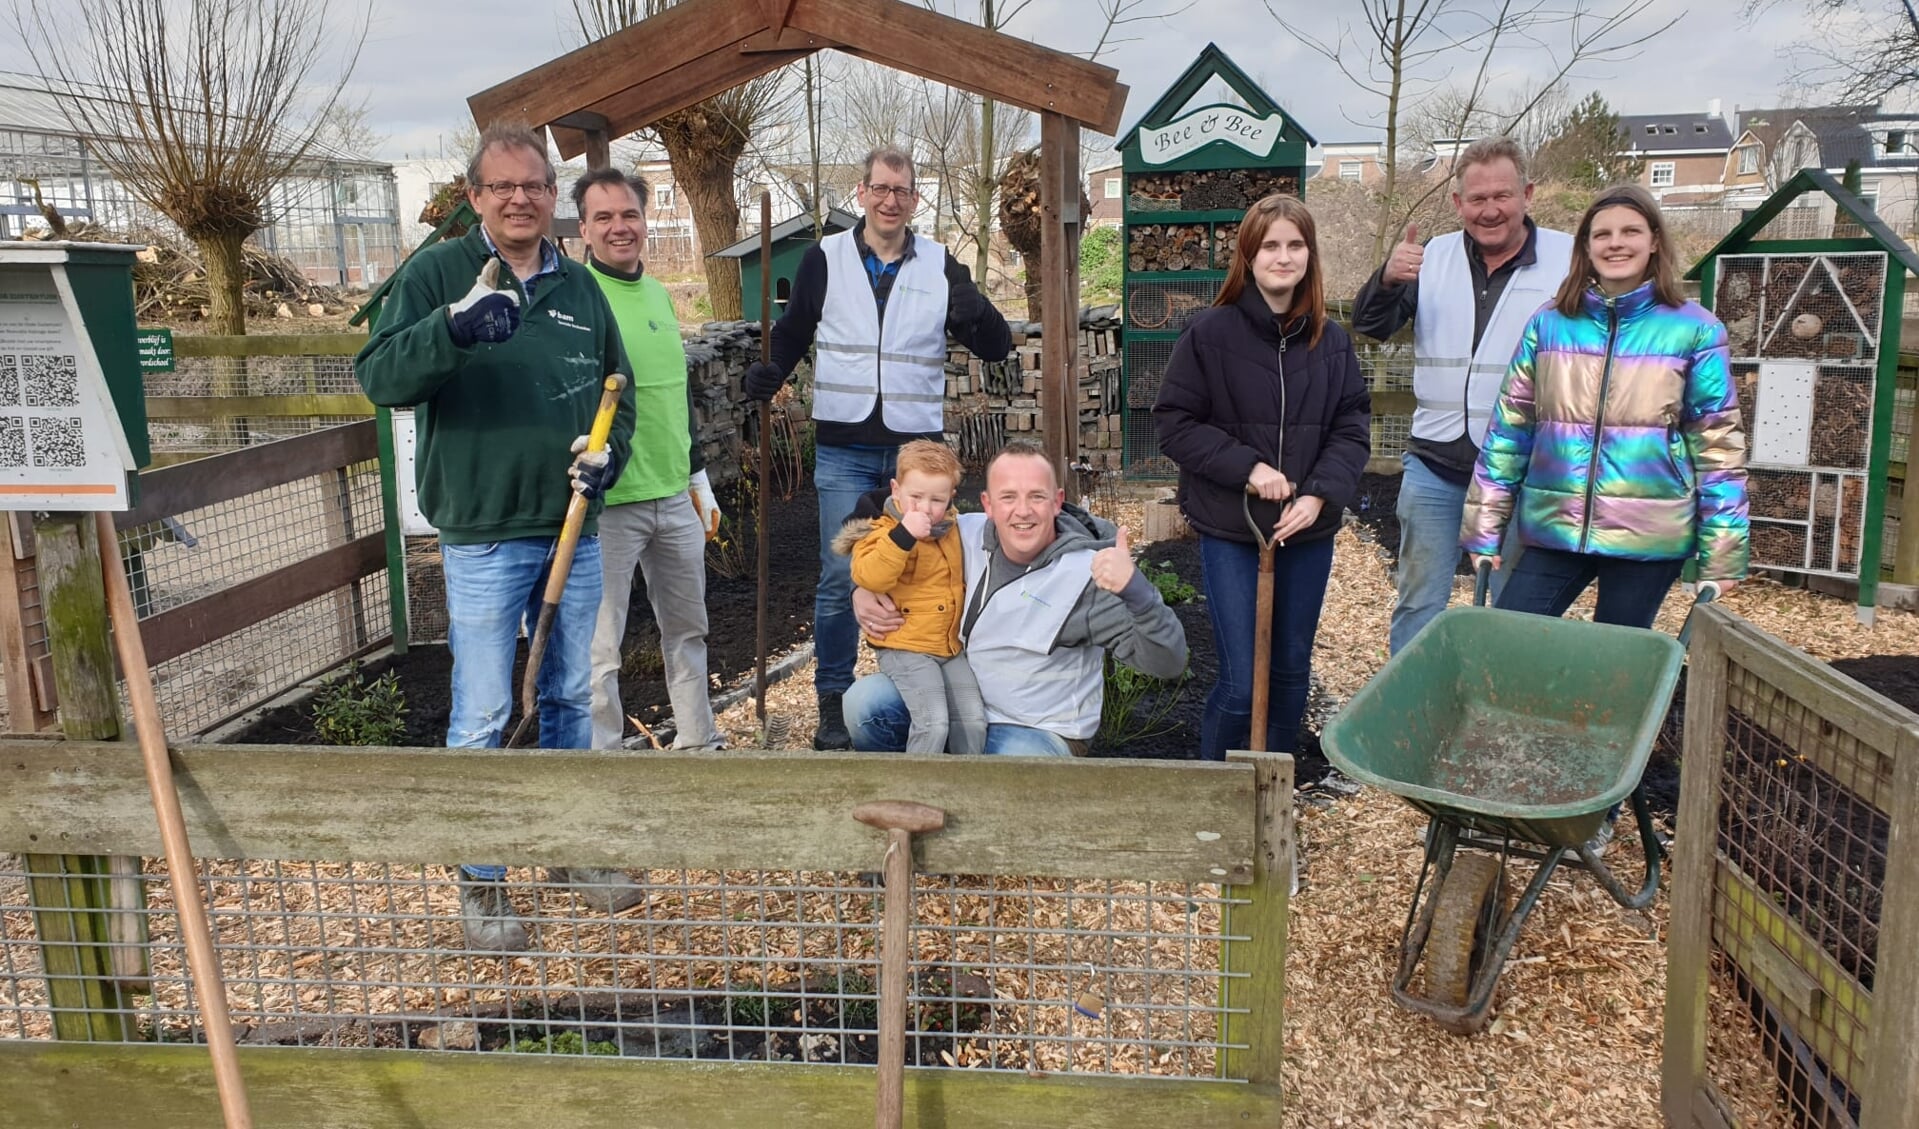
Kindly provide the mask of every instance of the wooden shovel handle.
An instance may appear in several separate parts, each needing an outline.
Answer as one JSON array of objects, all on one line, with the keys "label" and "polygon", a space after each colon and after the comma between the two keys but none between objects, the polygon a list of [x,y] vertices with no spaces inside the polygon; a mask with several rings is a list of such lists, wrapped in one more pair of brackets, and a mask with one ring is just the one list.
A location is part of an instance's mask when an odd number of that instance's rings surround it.
[{"label": "wooden shovel handle", "polygon": [[[543,594],[543,604],[557,606],[561,599],[574,553],[590,503],[584,496],[575,493],[569,503],[555,552],[555,557]],[[611,374],[604,379],[602,398],[588,436],[587,453],[605,451],[626,379],[621,374]]]}]

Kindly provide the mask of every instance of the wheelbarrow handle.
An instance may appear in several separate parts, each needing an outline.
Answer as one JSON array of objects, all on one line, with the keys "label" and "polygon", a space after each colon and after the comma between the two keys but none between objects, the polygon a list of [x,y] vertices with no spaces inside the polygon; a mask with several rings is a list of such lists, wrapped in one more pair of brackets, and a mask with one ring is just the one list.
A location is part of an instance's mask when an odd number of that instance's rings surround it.
[{"label": "wheelbarrow handle", "polygon": [[1721,595],[1721,587],[1717,581],[1701,581],[1695,587],[1695,600],[1677,635],[1678,640],[1682,647],[1689,646],[1693,623],[1693,614],[1699,607],[1714,601]]},{"label": "wheelbarrow handle", "polygon": [[1485,607],[1489,604],[1490,581],[1493,569],[1490,561],[1482,561],[1477,564],[1475,570],[1473,603],[1477,607]]}]

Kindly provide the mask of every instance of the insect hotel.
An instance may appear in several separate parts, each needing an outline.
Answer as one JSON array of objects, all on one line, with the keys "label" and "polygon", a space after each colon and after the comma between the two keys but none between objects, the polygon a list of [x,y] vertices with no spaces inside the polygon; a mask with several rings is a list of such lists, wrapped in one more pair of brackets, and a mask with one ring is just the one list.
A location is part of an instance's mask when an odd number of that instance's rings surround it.
[{"label": "insect hotel", "polygon": [[[1143,480],[1173,478],[1173,466],[1159,453],[1150,415],[1173,344],[1192,315],[1211,304],[1230,265],[1239,224],[1247,207],[1271,193],[1301,194],[1306,153],[1317,142],[1215,45],[1209,44],[1178,80],[1122,139],[1125,260],[1123,310],[1125,337],[1124,367],[1123,468],[1128,478]],[[1217,78],[1240,100],[1189,107],[1190,101]]]},{"label": "insect hotel", "polygon": [[[1871,623],[1885,550],[1886,505],[1904,276],[1919,269],[1919,257],[1852,193],[1824,170],[1805,168],[1706,254],[1687,276],[1700,281],[1702,299],[1726,325],[1732,369],[1748,424],[1752,567],[1858,582],[1858,618]],[[1831,235],[1818,239],[1794,238],[1786,223],[1818,192],[1830,198],[1836,209]]]}]

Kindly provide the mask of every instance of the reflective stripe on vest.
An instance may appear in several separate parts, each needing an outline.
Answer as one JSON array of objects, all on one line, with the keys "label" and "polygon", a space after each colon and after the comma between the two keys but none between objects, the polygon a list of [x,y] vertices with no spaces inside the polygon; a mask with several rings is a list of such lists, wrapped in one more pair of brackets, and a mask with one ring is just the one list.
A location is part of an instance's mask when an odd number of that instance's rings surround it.
[{"label": "reflective stripe on vest", "polygon": [[872,414],[875,402],[883,399],[881,421],[890,430],[908,434],[941,431],[945,385],[947,286],[944,269],[944,249],[931,241],[916,241],[916,254],[902,261],[887,301],[886,315],[882,326],[869,278],[851,231],[833,234],[820,242],[828,263],[828,285],[815,338],[814,419],[860,424]]},{"label": "reflective stripe on vest", "polygon": [[1410,430],[1413,437],[1447,443],[1467,434],[1476,446],[1482,444],[1503,379],[1528,320],[1550,298],[1564,276],[1571,254],[1571,236],[1543,227],[1536,230],[1534,264],[1516,268],[1508,279],[1476,350],[1472,347],[1476,308],[1472,274],[1463,232],[1454,232],[1428,241],[1420,277],[1414,329],[1414,376],[1415,410]]}]

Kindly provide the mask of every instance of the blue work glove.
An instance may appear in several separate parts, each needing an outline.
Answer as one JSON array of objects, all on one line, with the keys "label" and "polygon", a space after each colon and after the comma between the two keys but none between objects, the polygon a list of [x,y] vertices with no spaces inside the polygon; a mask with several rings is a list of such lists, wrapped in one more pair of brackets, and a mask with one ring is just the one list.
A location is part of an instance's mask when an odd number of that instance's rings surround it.
[{"label": "blue work glove", "polygon": [[787,378],[776,363],[761,361],[750,364],[743,377],[743,389],[746,401],[769,401],[776,396]]},{"label": "blue work glove", "polygon": [[494,257],[488,259],[480,271],[471,290],[461,299],[447,307],[450,335],[457,346],[467,348],[479,342],[496,343],[509,339],[520,325],[519,295],[515,289],[498,290],[500,259]]},{"label": "blue work glove", "polygon": [[587,451],[589,436],[581,435],[573,443],[570,449],[576,456],[568,471],[573,491],[589,500],[601,497],[618,479],[622,468],[611,459],[610,450]]}]

